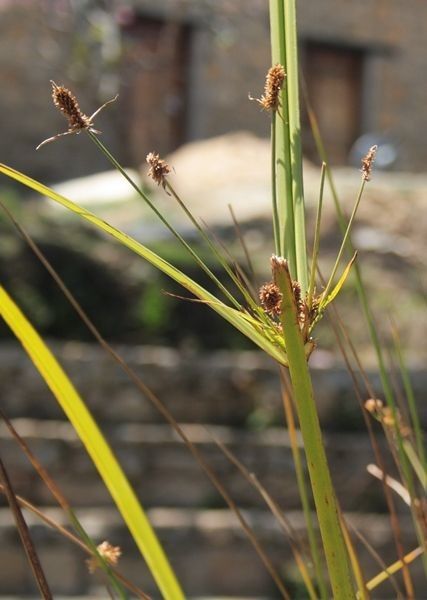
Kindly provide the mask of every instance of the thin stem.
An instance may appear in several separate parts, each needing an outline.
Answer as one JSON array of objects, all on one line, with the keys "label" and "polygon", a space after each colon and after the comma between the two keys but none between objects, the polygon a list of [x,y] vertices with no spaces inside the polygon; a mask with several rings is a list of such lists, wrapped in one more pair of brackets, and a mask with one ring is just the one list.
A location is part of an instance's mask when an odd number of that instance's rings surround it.
[{"label": "thin stem", "polygon": [[87,130],[89,136],[113,165],[122,175],[167,228],[174,236],[186,249],[197,263],[217,286],[225,296],[237,309],[242,308],[240,304],[225,287],[197,254],[178,232],[173,228],[167,220],[151,201],[147,195],[143,191],[126,172],[125,170],[96,135]]},{"label": "thin stem", "polygon": [[230,203],[228,206],[230,213],[235,229],[236,234],[244,253],[246,260],[247,267],[250,274],[250,286],[252,289],[255,284],[255,271],[251,257],[240,226],[234,211],[233,207]]},{"label": "thin stem", "polygon": [[[354,266],[356,289],[368,329],[370,337],[374,347],[377,358],[382,389],[388,406],[392,409],[394,416],[396,411],[396,405],[394,396],[388,373],[386,367],[380,340],[376,327],[374,317],[369,302],[361,271],[357,261]],[[391,513],[391,519],[394,524],[393,530],[395,534],[395,542],[397,553],[402,562],[402,568],[403,578],[407,593],[411,586],[409,571],[403,557],[403,547],[400,534],[396,528],[397,518],[394,509]],[[338,222],[343,234],[345,231],[345,220],[338,196],[330,167],[327,165],[327,174],[328,180],[334,201]],[[313,133],[318,151],[322,159],[326,162],[326,152],[323,145],[318,127],[313,112],[309,110],[310,118],[312,122]],[[350,253],[354,253],[354,247],[351,241],[351,236],[348,236],[347,243],[347,249]],[[404,462],[407,466],[407,459],[402,447],[398,450]],[[416,519],[414,523],[417,528]]]},{"label": "thin stem", "polygon": [[392,332],[394,340],[395,349],[398,361],[406,397],[408,404],[413,429],[419,458],[425,470],[427,469],[426,455],[425,452],[423,435],[411,381],[402,351],[399,333],[396,326],[392,325]]},{"label": "thin stem", "polygon": [[39,589],[41,596],[44,600],[53,600],[53,598],[38,555],[30,534],[29,529],[23,515],[10,481],[8,473],[0,457],[0,481],[8,502],[28,561],[35,580]]},{"label": "thin stem", "polygon": [[310,278],[307,303],[311,308],[315,284],[315,279],[320,242],[320,228],[322,211],[325,179],[326,171],[326,164],[322,162],[320,186],[319,199],[317,209],[316,222],[311,265]]},{"label": "thin stem", "polygon": [[303,546],[300,540],[278,505],[268,493],[266,489],[261,485],[254,473],[250,472],[228,448],[210,431],[206,429],[209,434],[215,443],[224,454],[236,467],[246,480],[251,485],[258,491],[275,518],[276,518],[283,531],[288,538],[297,564],[311,600],[318,600],[306,566],[307,561],[305,556],[303,556]]},{"label": "thin stem", "polygon": [[[218,260],[230,278],[243,295],[245,299],[249,304],[253,304],[253,300],[250,294],[233,271],[226,258],[222,254],[193,215],[170,183],[166,180],[165,185],[165,189],[172,195],[191,222],[197,230],[213,254]],[[239,303],[236,308],[242,308]]]},{"label": "thin stem", "polygon": [[333,284],[333,281],[343,254],[348,242],[350,233],[363,193],[366,182],[366,180],[362,179],[357,198],[349,221],[342,241],[341,246],[336,259],[334,266],[325,289],[323,293],[324,298],[327,298]]},{"label": "thin stem", "polygon": [[[57,522],[52,519],[23,497],[16,495],[16,499],[20,506],[30,511],[47,525],[58,532],[64,537],[86,552],[89,556],[93,556],[92,550],[79,538]],[[151,598],[145,594],[138,588],[129,581],[119,572],[112,566],[114,573],[118,580],[122,582],[135,596],[144,600],[151,600]],[[5,494],[5,487],[0,483],[0,492]]]}]

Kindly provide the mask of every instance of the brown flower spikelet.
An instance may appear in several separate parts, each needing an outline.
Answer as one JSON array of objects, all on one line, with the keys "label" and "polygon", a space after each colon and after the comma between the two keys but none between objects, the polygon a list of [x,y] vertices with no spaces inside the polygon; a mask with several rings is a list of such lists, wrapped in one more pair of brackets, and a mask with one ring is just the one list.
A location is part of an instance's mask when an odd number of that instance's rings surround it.
[{"label": "brown flower spikelet", "polygon": [[286,77],[285,71],[283,66],[277,63],[275,66],[271,67],[267,73],[263,96],[258,101],[261,106],[266,110],[273,111],[277,111],[279,107],[280,103],[279,95]]},{"label": "brown flower spikelet", "polygon": [[301,287],[298,281],[294,280],[292,283],[292,287],[298,314],[298,320],[301,325],[305,322],[305,303],[301,296]]},{"label": "brown flower spikelet", "polygon": [[377,150],[377,145],[373,145],[369,150],[365,157],[362,160],[362,165],[361,170],[363,179],[366,181],[370,180],[371,173]]},{"label": "brown flower spikelet", "polygon": [[167,175],[171,172],[171,168],[164,160],[160,159],[159,154],[151,152],[146,156],[146,161],[150,167],[148,174],[158,185],[162,184],[164,188],[165,184],[165,179]]},{"label": "brown flower spikelet", "polygon": [[313,295],[310,308],[307,304],[306,300],[307,312],[308,320],[310,324],[310,325],[314,322],[318,315],[319,311],[320,300],[320,296]]},{"label": "brown flower spikelet", "polygon": [[64,115],[67,118],[68,122],[69,131],[77,131],[90,128],[92,125],[90,118],[82,112],[75,96],[66,88],[62,86],[58,86],[55,82],[51,81],[52,87],[52,96],[54,104]]},{"label": "brown flower spikelet", "polygon": [[[104,541],[96,547],[99,553],[110,565],[115,566],[122,553],[120,546],[112,546],[108,541]],[[89,573],[94,573],[99,566],[98,560],[96,556],[92,556],[91,558],[87,559],[86,563],[88,567]]]},{"label": "brown flower spikelet", "polygon": [[273,282],[269,282],[261,286],[259,292],[259,296],[261,304],[266,313],[272,316],[279,316],[281,311],[282,294],[279,289],[277,285]]}]

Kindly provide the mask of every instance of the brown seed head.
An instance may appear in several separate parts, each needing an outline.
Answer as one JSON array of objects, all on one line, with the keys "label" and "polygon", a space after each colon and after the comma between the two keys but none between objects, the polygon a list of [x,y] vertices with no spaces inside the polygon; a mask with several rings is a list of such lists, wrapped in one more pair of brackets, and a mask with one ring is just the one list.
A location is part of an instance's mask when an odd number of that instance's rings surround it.
[{"label": "brown seed head", "polygon": [[367,400],[366,399],[364,406],[367,411],[372,414],[378,413],[378,412],[382,411],[383,407],[383,402],[379,399],[375,399],[371,398]]},{"label": "brown seed head", "polygon": [[313,295],[311,302],[311,306],[310,308],[307,306],[308,319],[310,324],[314,322],[318,315],[319,311],[320,300],[320,296]]},{"label": "brown seed head", "polygon": [[261,304],[266,313],[272,316],[279,316],[281,311],[282,294],[279,289],[277,285],[273,282],[269,282],[261,286],[259,292],[259,296]]},{"label": "brown seed head", "polygon": [[55,105],[64,115],[67,118],[68,122],[69,131],[76,131],[90,128],[92,125],[90,118],[81,111],[76,98],[68,89],[62,86],[58,86],[55,82],[51,81],[52,87],[52,97]]},{"label": "brown seed head", "polygon": [[301,294],[301,287],[298,281],[294,280],[292,283],[292,287],[298,314],[298,321],[303,326],[307,319],[307,313],[308,311],[306,303]]},{"label": "brown seed head", "polygon": [[286,75],[283,65],[277,64],[270,68],[267,74],[264,90],[264,93],[260,99],[258,99],[259,104],[266,110],[273,111],[277,111],[279,107],[280,101],[279,95],[285,80]]},{"label": "brown seed head", "polygon": [[[115,566],[122,553],[120,546],[112,546],[108,541],[104,541],[99,545],[97,547],[99,554],[111,565]],[[92,556],[91,558],[87,559],[86,563],[88,567],[89,573],[94,573],[99,566],[98,560],[96,556]]]},{"label": "brown seed head", "polygon": [[361,168],[362,176],[365,181],[369,181],[370,179],[373,163],[374,162],[377,150],[377,145],[373,145],[369,150],[365,157],[362,160],[362,166]]},{"label": "brown seed head", "polygon": [[385,427],[394,427],[396,422],[395,417],[392,410],[388,407],[383,407],[382,411],[381,412],[381,421]]},{"label": "brown seed head", "polygon": [[165,185],[165,179],[168,174],[172,170],[169,166],[164,160],[160,159],[159,154],[151,152],[146,156],[146,161],[150,167],[148,174],[158,185],[162,184],[163,188]]}]

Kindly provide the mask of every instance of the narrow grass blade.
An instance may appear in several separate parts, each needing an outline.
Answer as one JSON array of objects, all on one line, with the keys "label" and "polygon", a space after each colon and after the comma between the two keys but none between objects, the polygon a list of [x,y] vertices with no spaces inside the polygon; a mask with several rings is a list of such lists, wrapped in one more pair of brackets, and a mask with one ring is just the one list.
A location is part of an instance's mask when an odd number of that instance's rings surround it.
[{"label": "narrow grass blade", "polygon": [[407,490],[399,481],[392,477],[384,473],[385,472],[376,465],[371,463],[366,466],[366,470],[370,474],[377,479],[382,482],[392,490],[404,501],[407,506],[411,506],[411,498]]},{"label": "narrow grass blade", "polygon": [[249,270],[251,284],[255,286],[255,271],[251,257],[247,246],[238,220],[234,211],[233,207],[230,203],[228,206],[229,210],[233,223],[236,234],[241,246],[245,256],[248,272]]},{"label": "narrow grass blade", "polygon": [[427,471],[427,462],[424,444],[424,438],[411,381],[401,344],[398,328],[393,323],[392,328],[392,332],[395,350],[397,357],[407,402],[415,437],[418,455],[424,471]]},{"label": "narrow grass blade", "polygon": [[18,181],[24,185],[53,200],[92,224],[114,238],[184,287],[206,304],[273,358],[281,364],[287,365],[285,351],[267,339],[244,313],[226,305],[178,269],[126,234],[85,209],[65,198],[46,186],[7,166],[0,163],[0,172]]},{"label": "narrow grass blade", "polygon": [[117,169],[165,226],[179,242],[188,252],[199,266],[216,285],[230,302],[238,308],[240,307],[238,302],[229,292],[221,282],[214,274],[208,266],[193,249],[172,225],[169,221],[160,211],[140,187],[135,182],[110,152],[100,139],[90,131],[86,131],[91,139],[109,160],[113,166]]},{"label": "narrow grass blade", "polygon": [[[31,512],[49,527],[57,532],[85,552],[89,557],[94,555],[92,551],[81,539],[57,522],[51,518],[23,497],[16,495],[16,499],[20,506]],[[149,596],[145,594],[122,575],[116,568],[112,568],[117,579],[137,597],[143,600],[152,600]],[[5,494],[4,486],[0,483],[0,493]]]},{"label": "narrow grass blade", "polygon": [[357,256],[356,252],[347,265],[343,273],[335,286],[331,292],[327,287],[320,297],[319,307],[318,309],[320,314],[323,313],[327,306],[335,299],[342,288],[349,275],[352,266]]},{"label": "narrow grass blade", "polygon": [[399,560],[387,567],[387,570],[379,573],[366,584],[367,589],[371,591],[377,587],[382,583],[388,579],[390,575],[395,573],[402,569],[403,569],[404,565],[407,565],[414,561],[416,558],[423,554],[423,549],[420,547],[418,547],[405,555],[403,561]]},{"label": "narrow grass blade", "polygon": [[285,533],[288,538],[295,560],[311,600],[316,600],[317,596],[310,578],[306,564],[306,559],[303,555],[302,550],[303,543],[297,538],[297,534],[292,528],[279,507],[261,483],[253,472],[250,472],[231,450],[208,429],[206,430],[219,449],[239,471],[250,485],[254,487],[259,493]]},{"label": "narrow grass blade", "polygon": [[20,435],[6,415],[0,409],[0,415],[9,431],[37,473],[66,514],[77,532],[85,542],[87,547],[91,549],[93,556],[97,558],[99,566],[102,568],[111,585],[122,599],[126,600],[128,596],[126,591],[117,579],[111,566],[108,562],[99,552],[96,544],[86,532],[69,504],[53,480],[32,451],[26,442]]},{"label": "narrow grass blade", "polygon": [[320,183],[320,189],[317,210],[315,225],[315,232],[313,244],[312,256],[310,272],[309,289],[308,287],[307,302],[308,306],[311,307],[314,292],[318,258],[320,243],[320,229],[323,204],[324,188],[326,169],[326,164],[322,163]]},{"label": "narrow grass blade", "polygon": [[[34,253],[48,271],[72,306],[98,342],[111,358],[117,363],[146,399],[148,399],[171,426],[184,443],[192,455],[235,515],[243,530],[252,544],[259,557],[269,572],[284,597],[289,597],[277,572],[249,524],[217,476],[198,449],[191,441],[183,429],[160,399],[156,396],[150,390],[122,358],[105,340],[97,329],[43,254],[34,242],[6,209],[6,213]],[[83,534],[75,518],[71,520],[77,527],[78,531]],[[88,539],[88,547],[94,548]],[[114,573],[123,583],[123,578],[118,577],[117,572]]]},{"label": "narrow grass blade", "polygon": [[403,444],[404,449],[410,463],[420,482],[422,486],[424,491],[427,491],[427,474],[411,443],[404,439]]},{"label": "narrow grass blade", "polygon": [[[359,266],[355,263],[355,278],[356,288],[377,358],[380,375],[381,383],[387,404],[395,415],[396,411],[396,403],[389,375],[387,371],[384,355],[379,336],[376,327],[375,319],[370,306],[367,293]],[[331,170],[327,165],[327,176],[333,198],[339,225],[346,241],[347,250],[354,254],[354,249],[351,239],[349,228],[350,223],[346,226],[344,216],[334,182]],[[322,161],[327,163],[327,157],[318,123],[305,88],[305,98],[307,106],[307,110],[317,150]],[[397,444],[400,466],[404,474],[404,479],[410,493],[412,493],[412,479],[408,461],[403,449],[400,432],[396,429]],[[403,562],[403,576],[408,596],[411,595],[412,586],[409,571]],[[359,199],[364,186],[362,181]],[[400,546],[398,556],[402,555]]]},{"label": "narrow grass blade", "polygon": [[111,494],[164,597],[169,600],[176,600],[184,598],[177,580],[142,508],[115,457],[86,406],[63,370],[43,341],[3,287],[0,287],[0,309],[2,317],[21,343],[41,375],[51,390],[81,439]]},{"label": "narrow grass blade", "polygon": [[48,583],[39,559],[28,528],[13,489],[6,469],[0,458],[0,480],[3,484],[3,488],[15,521],[17,529],[29,563],[41,595],[44,600],[53,600]]},{"label": "narrow grass blade", "polygon": [[354,546],[346,524],[345,520],[341,514],[340,522],[347,549],[351,563],[356,584],[358,589],[357,593],[357,597],[363,600],[369,600],[369,596],[364,579],[363,574],[357,553]]}]

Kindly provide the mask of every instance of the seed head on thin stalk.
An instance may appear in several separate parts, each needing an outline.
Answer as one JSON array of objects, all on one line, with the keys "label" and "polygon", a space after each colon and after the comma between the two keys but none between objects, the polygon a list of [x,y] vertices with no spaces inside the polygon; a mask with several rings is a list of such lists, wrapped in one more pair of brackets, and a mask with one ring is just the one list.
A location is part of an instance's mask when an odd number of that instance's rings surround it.
[{"label": "seed head on thin stalk", "polygon": [[166,184],[166,176],[171,172],[171,168],[164,160],[160,159],[160,155],[153,152],[150,152],[146,157],[146,161],[150,168],[149,169],[148,174],[154,181],[156,183],[164,188]]},{"label": "seed head on thin stalk", "polygon": [[[122,553],[120,546],[112,546],[107,540],[97,546],[97,551],[110,565],[115,566]],[[93,574],[99,566],[99,561],[96,556],[92,556],[92,557],[86,560],[89,572]]]},{"label": "seed head on thin stalk", "polygon": [[54,105],[59,109],[68,121],[68,131],[60,133],[45,140],[37,146],[36,151],[44,145],[53,141],[63,136],[71,134],[79,134],[82,130],[86,130],[92,133],[97,134],[102,133],[93,127],[93,120],[96,115],[100,113],[102,109],[117,99],[118,95],[105,103],[100,107],[90,116],[85,115],[80,108],[76,98],[72,92],[63,86],[58,85],[51,79],[52,89],[52,97]]},{"label": "seed head on thin stalk", "polygon": [[373,145],[369,150],[365,157],[362,160],[362,165],[361,169],[362,175],[364,181],[369,181],[370,179],[372,169],[376,154],[378,147],[377,145]]},{"label": "seed head on thin stalk", "polygon": [[[277,64],[270,68],[267,74],[264,89],[264,93],[260,99],[254,98],[262,107],[264,109],[268,111],[277,112],[280,105],[280,92],[283,86],[286,76],[286,75],[283,65]],[[249,96],[250,100],[254,99]]]}]

